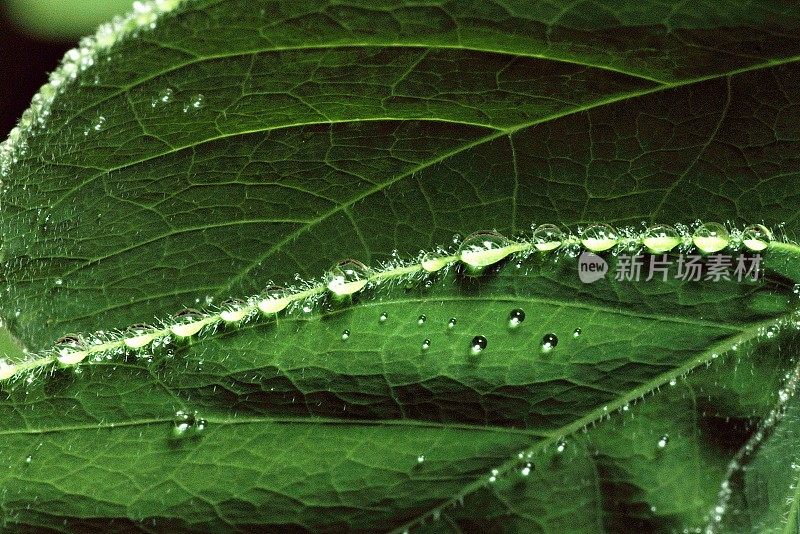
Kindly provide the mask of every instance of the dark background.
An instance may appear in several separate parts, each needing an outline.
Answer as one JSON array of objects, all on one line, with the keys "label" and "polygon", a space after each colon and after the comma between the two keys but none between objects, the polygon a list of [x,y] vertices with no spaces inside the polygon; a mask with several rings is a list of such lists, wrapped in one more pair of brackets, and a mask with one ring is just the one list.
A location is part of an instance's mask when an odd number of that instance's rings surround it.
[{"label": "dark background", "polygon": [[0,141],[4,140],[30,102],[32,97],[47,80],[49,72],[55,69],[66,51],[76,46],[78,39],[51,40],[45,37],[38,37],[24,31],[11,20],[6,6],[0,3]]}]

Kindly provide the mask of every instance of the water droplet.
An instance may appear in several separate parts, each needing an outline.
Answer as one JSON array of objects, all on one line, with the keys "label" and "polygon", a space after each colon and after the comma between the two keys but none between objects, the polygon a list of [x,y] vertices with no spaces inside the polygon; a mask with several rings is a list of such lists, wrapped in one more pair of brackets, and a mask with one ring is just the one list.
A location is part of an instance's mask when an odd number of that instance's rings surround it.
[{"label": "water droplet", "polygon": [[425,456],[423,455],[419,455],[417,458],[417,462],[421,464],[422,463],[425,461]]},{"label": "water droplet", "polygon": [[132,349],[139,349],[153,342],[157,337],[153,329],[146,325],[140,324],[130,326],[125,332],[123,343],[128,347]]},{"label": "water droplet", "polygon": [[353,259],[341,261],[329,272],[327,286],[330,291],[338,296],[344,296],[353,294],[361,290],[367,285],[370,273],[369,268],[362,263]]},{"label": "water droplet", "polygon": [[79,336],[74,334],[69,334],[58,339],[55,344],[56,353],[59,363],[66,365],[74,365],[84,360],[88,355],[85,344]]},{"label": "water droplet", "polygon": [[25,463],[28,464],[32,463],[32,455],[28,455],[25,459]]},{"label": "water droplet", "polygon": [[746,227],[742,234],[742,242],[749,250],[757,252],[766,249],[772,239],[772,234],[765,226],[758,224],[757,224]]},{"label": "water droplet", "polygon": [[221,319],[227,323],[237,323],[242,321],[249,315],[250,311],[243,301],[236,299],[230,299],[223,302],[221,306],[221,310],[219,314]]},{"label": "water droplet", "polygon": [[526,476],[525,477],[529,476],[529,475],[531,471],[531,464],[526,464],[526,466],[522,468],[520,472],[522,476]]},{"label": "water droplet", "polygon": [[563,440],[559,440],[557,443],[556,448],[556,452],[560,454],[564,452],[566,446],[566,442]]},{"label": "water droplet", "polygon": [[388,317],[388,313],[386,312],[382,312],[379,317],[379,321],[380,323],[384,323],[387,321]]},{"label": "water droplet", "polygon": [[63,284],[63,279],[59,278],[55,280],[55,285],[58,286],[62,286]]},{"label": "water droplet", "polygon": [[702,225],[696,229],[693,235],[693,241],[696,247],[703,252],[710,253],[716,252],[723,249],[728,245],[730,238],[728,231],[720,223],[711,222]]},{"label": "water droplet", "polygon": [[453,317],[449,319],[448,324],[448,328],[451,329],[455,328],[455,327],[457,323],[457,319],[454,317]]},{"label": "water droplet", "polygon": [[106,122],[106,118],[103,116],[98,116],[93,125],[93,130],[98,131],[102,130]]},{"label": "water droplet", "polygon": [[204,317],[198,310],[187,308],[174,315],[175,323],[170,327],[170,331],[178,338],[185,338],[190,337],[198,333],[207,323],[204,319]]},{"label": "water droplet", "polygon": [[204,96],[201,94],[195,94],[183,107],[183,112],[186,113],[191,110],[195,110],[199,109],[203,106],[204,102]]},{"label": "water droplet", "polygon": [[488,345],[488,341],[486,337],[480,335],[473,337],[471,344],[471,350],[473,354],[477,354],[481,352],[486,349]]},{"label": "water droplet", "polygon": [[166,104],[170,102],[174,93],[174,91],[170,88],[165,88],[159,92],[155,98],[151,102],[151,106],[154,108],[161,104]]},{"label": "water droplet", "polygon": [[524,321],[526,316],[524,310],[520,309],[521,308],[516,308],[511,311],[509,315],[508,323],[510,328],[516,328]]},{"label": "water droplet", "polygon": [[645,232],[642,242],[649,252],[656,254],[670,251],[681,243],[681,237],[674,227],[667,225],[656,225],[648,228]]},{"label": "water droplet", "polygon": [[582,333],[582,332],[581,328],[576,328],[573,333],[573,337],[576,338],[580,337]]},{"label": "water droplet", "polygon": [[427,320],[427,316],[423,314],[419,316],[417,322],[419,326],[424,325]]},{"label": "water droplet", "polygon": [[604,224],[598,224],[587,227],[582,233],[581,238],[581,242],[585,248],[593,252],[599,252],[607,250],[613,247],[617,244],[618,236],[616,232],[611,226]]},{"label": "water droplet", "polygon": [[260,294],[257,305],[261,312],[268,315],[277,313],[285,309],[288,305],[290,300],[285,289],[278,286],[270,286]]},{"label": "water droplet", "polygon": [[422,344],[421,348],[423,351],[427,351],[430,347],[431,343],[430,339],[425,339]]},{"label": "water droplet", "polygon": [[0,380],[5,380],[11,377],[15,374],[17,370],[16,365],[10,364],[6,359],[0,359]]},{"label": "water droplet", "polygon": [[173,418],[172,437],[176,439],[181,439],[187,437],[195,423],[195,415],[182,410],[180,410],[175,413]]},{"label": "water droplet", "polygon": [[658,448],[662,449],[666,447],[669,441],[669,437],[666,433],[659,438],[659,440],[657,444]]},{"label": "water droplet", "polygon": [[563,239],[563,233],[557,226],[550,224],[541,224],[533,233],[532,240],[536,249],[543,252],[553,250],[562,245]]},{"label": "water droplet", "polygon": [[558,337],[553,333],[548,333],[543,337],[541,347],[542,352],[547,353],[554,349],[558,343]]},{"label": "water droplet", "polygon": [[446,256],[436,253],[425,253],[420,261],[422,269],[430,273],[437,272],[449,264],[448,260]]},{"label": "water droplet", "polygon": [[341,339],[344,341],[350,338],[350,331],[346,329],[342,332]]},{"label": "water droplet", "polygon": [[470,267],[480,269],[496,263],[508,256],[512,252],[508,249],[509,241],[505,237],[495,232],[483,231],[471,234],[464,240],[459,248],[458,254],[459,258],[462,262]]}]

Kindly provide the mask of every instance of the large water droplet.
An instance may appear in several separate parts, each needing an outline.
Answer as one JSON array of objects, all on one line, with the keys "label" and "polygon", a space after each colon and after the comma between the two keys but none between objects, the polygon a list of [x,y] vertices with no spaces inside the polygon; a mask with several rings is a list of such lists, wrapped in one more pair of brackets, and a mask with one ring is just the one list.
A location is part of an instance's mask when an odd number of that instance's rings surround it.
[{"label": "large water droplet", "polygon": [[192,309],[185,309],[174,315],[175,323],[170,327],[170,331],[176,336],[180,338],[185,338],[190,337],[198,333],[207,323],[203,320],[203,316],[199,311]]},{"label": "large water droplet", "polygon": [[510,254],[508,247],[509,243],[508,239],[498,233],[485,231],[474,233],[468,236],[462,243],[458,252],[459,259],[465,264],[471,267],[479,269],[495,264]]},{"label": "large water droplet", "polygon": [[78,335],[73,334],[69,334],[58,339],[55,344],[57,359],[62,365],[74,365],[84,360],[88,355],[86,345]]},{"label": "large water droplet", "polygon": [[227,323],[237,323],[243,321],[248,315],[250,310],[247,307],[243,301],[236,299],[231,299],[222,303],[220,314],[220,318]]},{"label": "large water droplet", "polygon": [[362,263],[356,260],[350,259],[341,262],[334,266],[328,275],[328,281],[327,286],[330,291],[338,296],[344,296],[353,294],[361,290],[367,285],[370,273],[369,269]]},{"label": "large water droplet", "polygon": [[189,436],[196,422],[195,414],[187,412],[183,410],[180,410],[175,413],[173,418],[172,437],[176,439],[183,439]]},{"label": "large water droplet", "polygon": [[153,342],[157,336],[152,328],[143,324],[139,324],[128,327],[125,332],[123,343],[128,347],[132,349],[139,349]]},{"label": "large water droplet", "polygon": [[562,245],[563,239],[563,233],[557,226],[550,224],[542,224],[533,232],[532,239],[534,245],[536,249],[543,252],[553,250]]},{"label": "large water droplet", "polygon": [[742,243],[750,250],[756,252],[766,249],[772,239],[772,234],[765,226],[758,224],[757,224],[746,227],[742,234]]},{"label": "large water droplet", "polygon": [[10,363],[4,359],[0,359],[0,380],[5,380],[13,376],[17,371],[16,365]]},{"label": "large water droplet", "polygon": [[676,229],[668,225],[656,225],[646,229],[642,242],[650,253],[658,254],[670,251],[676,247],[681,243],[681,238]]},{"label": "large water droplet", "polygon": [[487,348],[488,342],[487,338],[481,335],[473,337],[471,344],[471,350],[473,354],[477,354],[481,352]]},{"label": "large water droplet", "polygon": [[730,240],[730,235],[723,225],[714,222],[710,222],[702,225],[696,229],[693,235],[693,241],[696,247],[703,252],[710,253],[716,252],[725,248],[728,244]]},{"label": "large water droplet", "polygon": [[270,286],[261,293],[256,304],[261,312],[268,315],[278,313],[287,307],[290,302],[287,291],[283,288],[278,286]]},{"label": "large water droplet", "polygon": [[516,308],[511,311],[509,315],[508,324],[510,328],[516,328],[524,321],[526,316],[524,310],[520,309],[521,308]]},{"label": "large water droplet", "polygon": [[551,351],[557,346],[558,342],[558,337],[553,333],[548,333],[543,337],[541,347],[542,352],[546,353]]},{"label": "large water droplet", "polygon": [[424,270],[431,273],[436,272],[440,270],[448,265],[448,260],[446,256],[438,253],[425,253],[420,262],[423,269]]},{"label": "large water droplet", "polygon": [[618,236],[615,230],[607,224],[597,224],[587,227],[582,233],[581,238],[581,242],[585,248],[593,252],[599,252],[607,250],[615,246],[618,240]]}]

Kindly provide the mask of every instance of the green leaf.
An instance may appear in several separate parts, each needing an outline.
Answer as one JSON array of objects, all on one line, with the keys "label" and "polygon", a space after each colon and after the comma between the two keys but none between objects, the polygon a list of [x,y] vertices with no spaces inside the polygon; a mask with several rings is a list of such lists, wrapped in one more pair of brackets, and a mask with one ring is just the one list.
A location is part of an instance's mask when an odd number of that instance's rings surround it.
[{"label": "green leaf", "polygon": [[[770,414],[793,411],[786,375],[795,371],[800,263],[797,245],[800,155],[800,8],[715,2],[695,5],[477,3],[321,2],[252,3],[208,0],[147,4],[70,53],[0,150],[3,283],[0,316],[33,356],[19,363],[0,403],[2,518],[10,529],[232,531],[236,529],[618,531],[714,528],[790,529],[797,509],[774,513],[796,489],[788,416],[775,426]],[[579,281],[576,236],[551,254],[533,253],[529,241],[519,241],[513,258],[493,263],[482,276],[468,276],[450,255],[441,273],[425,273],[414,259],[420,251],[451,247],[453,236],[491,228],[511,237],[541,222],[575,228],[599,221],[619,226],[647,223],[689,224],[724,220],[735,230],[758,221],[778,231],[763,257],[766,278],[752,281]],[[293,303],[275,317],[248,314],[244,321],[221,321],[224,299],[252,297],[274,282],[292,286]],[[321,275],[345,257],[373,266],[366,289],[340,301],[325,291]],[[729,466],[741,456],[771,483],[767,502],[757,500],[747,477],[726,499],[720,524],[714,517],[722,484],[742,474]],[[183,341],[166,335],[183,307],[208,309],[202,334]],[[83,341],[63,354],[82,363],[56,368],[55,340],[76,332]],[[605,257],[613,274],[622,262],[622,245]],[[156,339],[136,351],[124,345],[143,333]],[[641,247],[641,228],[624,232],[625,243]],[[736,230],[726,252],[738,256],[743,236]],[[526,321],[510,329],[509,312],[523,308]],[[541,350],[548,333],[560,339],[553,351]],[[470,350],[475,335],[488,339],[486,350]]]}]

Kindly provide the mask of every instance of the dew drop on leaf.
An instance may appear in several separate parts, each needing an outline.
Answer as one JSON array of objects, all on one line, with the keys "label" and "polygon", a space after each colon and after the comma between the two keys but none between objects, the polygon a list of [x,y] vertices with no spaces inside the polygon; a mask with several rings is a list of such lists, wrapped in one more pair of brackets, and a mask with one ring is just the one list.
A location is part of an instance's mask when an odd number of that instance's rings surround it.
[{"label": "dew drop on leaf", "polygon": [[328,274],[327,279],[327,287],[335,296],[342,296],[351,295],[359,291],[365,287],[368,282],[370,272],[368,267],[356,260],[352,259],[348,259],[340,262],[335,265]]},{"label": "dew drop on leaf", "polygon": [[427,320],[427,316],[423,314],[418,317],[417,324],[421,326],[422,325],[424,325]]},{"label": "dew drop on leaf", "polygon": [[509,315],[508,322],[509,328],[516,328],[520,326],[522,322],[524,322],[526,316],[524,310],[517,308],[511,311]]},{"label": "dew drop on leaf", "polygon": [[662,449],[666,447],[668,443],[669,439],[669,435],[665,434],[660,437],[658,442],[657,444],[658,448]]},{"label": "dew drop on leaf", "polygon": [[460,260],[468,266],[479,270],[496,263],[509,255],[510,251],[507,247],[509,243],[508,239],[495,232],[484,231],[471,234],[464,240],[459,248],[458,255]]},{"label": "dew drop on leaf", "polygon": [[576,328],[573,333],[573,337],[576,338],[580,337],[582,333],[582,332],[581,328]]},{"label": "dew drop on leaf", "polygon": [[423,342],[421,347],[423,351],[427,351],[430,347],[431,343],[430,339],[425,339]]},{"label": "dew drop on leaf", "polygon": [[481,352],[487,348],[488,342],[487,338],[481,335],[473,337],[471,344],[471,350],[473,354],[477,354]]},{"label": "dew drop on leaf", "polygon": [[591,225],[583,231],[581,237],[581,242],[585,248],[593,252],[600,252],[605,251],[613,247],[617,244],[618,236],[615,230],[608,225],[604,224]]},{"label": "dew drop on leaf", "polygon": [[692,239],[696,247],[703,252],[708,253],[716,252],[725,248],[729,243],[730,239],[730,235],[723,225],[714,222],[710,222],[702,225],[695,230]]},{"label": "dew drop on leaf", "polygon": [[552,333],[548,333],[543,337],[541,347],[542,352],[548,353],[555,348],[558,343],[558,337]]},{"label": "dew drop on leaf", "polygon": [[648,228],[645,232],[642,242],[649,252],[656,254],[663,253],[670,251],[681,243],[681,238],[678,232],[674,227],[667,225],[656,225]]},{"label": "dew drop on leaf", "polygon": [[341,339],[344,341],[350,338],[350,331],[346,329],[346,330],[343,331],[341,335]]},{"label": "dew drop on leaf", "polygon": [[421,261],[421,265],[424,271],[432,273],[440,270],[445,267],[448,263],[446,257],[440,254],[434,253],[427,253],[423,255]]},{"label": "dew drop on leaf", "polygon": [[557,443],[556,448],[556,452],[560,454],[564,452],[566,446],[566,442],[563,440],[559,440]]},{"label": "dew drop on leaf", "polygon": [[532,236],[533,243],[536,249],[543,252],[553,250],[561,246],[563,239],[563,233],[557,226],[550,224],[542,224],[535,229]]},{"label": "dew drop on leaf", "polygon": [[455,328],[455,327],[457,323],[457,319],[454,317],[453,317],[449,319],[448,324],[448,328],[451,329]]},{"label": "dew drop on leaf", "polygon": [[388,313],[386,312],[382,312],[379,317],[379,321],[380,323],[384,323],[387,321],[388,317]]},{"label": "dew drop on leaf", "polygon": [[755,224],[745,228],[742,234],[742,244],[750,250],[756,252],[761,251],[767,248],[772,238],[771,232],[764,226],[759,224]]}]

